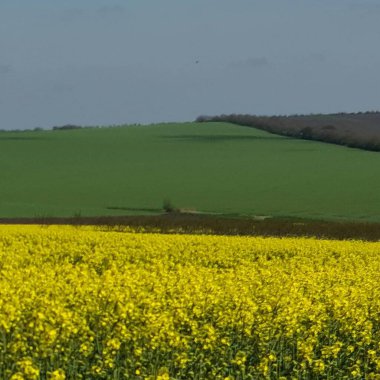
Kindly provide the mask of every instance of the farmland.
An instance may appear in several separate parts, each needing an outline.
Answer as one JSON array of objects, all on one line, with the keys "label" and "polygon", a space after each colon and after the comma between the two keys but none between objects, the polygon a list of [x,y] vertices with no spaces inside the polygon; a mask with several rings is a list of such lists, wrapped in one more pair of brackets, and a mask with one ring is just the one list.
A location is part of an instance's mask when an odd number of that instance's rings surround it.
[{"label": "farmland", "polygon": [[[0,133],[0,356],[0,378],[6,380],[142,379],[149,380],[215,379],[220,380],[286,379],[377,379],[380,368],[380,286],[379,282],[380,260],[379,226],[380,218],[380,153],[284,137],[259,130],[219,122],[215,123],[193,123]],[[336,241],[325,237],[368,239],[375,242],[356,240]],[[37,225],[11,225],[7,223],[37,223]],[[163,215],[165,207],[177,210]],[[258,236],[217,236],[213,234]]]},{"label": "farmland", "polygon": [[380,324],[379,243],[291,238],[218,237],[214,236],[144,234],[106,231],[98,227],[40,226],[4,226],[0,227],[0,379],[157,379],[327,379],[377,379],[380,366]]},{"label": "farmland", "polygon": [[183,123],[58,131],[0,132],[0,217],[104,216],[110,215],[159,214],[162,210],[165,199],[178,208],[216,215],[290,217],[337,220],[380,221],[380,154],[316,142],[292,139],[249,128],[223,123]]}]

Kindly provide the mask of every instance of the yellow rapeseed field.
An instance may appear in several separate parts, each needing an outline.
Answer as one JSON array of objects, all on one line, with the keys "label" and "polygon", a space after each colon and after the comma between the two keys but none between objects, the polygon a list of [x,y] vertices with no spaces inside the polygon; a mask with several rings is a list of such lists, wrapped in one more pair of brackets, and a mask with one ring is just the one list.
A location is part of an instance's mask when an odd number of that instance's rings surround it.
[{"label": "yellow rapeseed field", "polygon": [[355,241],[334,241],[300,238],[270,238],[169,235],[114,232],[92,227],[49,226],[4,226],[0,227],[0,379],[157,379],[380,379],[380,244]]}]

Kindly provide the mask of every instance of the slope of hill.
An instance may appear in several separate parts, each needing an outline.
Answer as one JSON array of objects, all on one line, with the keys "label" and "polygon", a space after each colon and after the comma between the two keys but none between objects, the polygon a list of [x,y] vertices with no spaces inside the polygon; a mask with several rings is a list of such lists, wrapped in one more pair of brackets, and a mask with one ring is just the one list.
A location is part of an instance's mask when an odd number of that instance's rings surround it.
[{"label": "slope of hill", "polygon": [[320,141],[373,151],[380,151],[380,112],[361,112],[357,113],[315,114],[310,115],[270,116],[241,115],[237,114],[214,116],[200,116],[196,121],[230,122],[238,125],[254,127],[273,133],[303,139]]},{"label": "slope of hill", "polygon": [[184,123],[91,129],[0,133],[0,217],[75,216],[153,214],[162,212],[163,202],[168,199],[175,207],[219,214],[278,216],[325,219],[348,219],[380,221],[380,154],[311,141],[293,139],[275,135],[252,128],[246,128],[224,123]]}]

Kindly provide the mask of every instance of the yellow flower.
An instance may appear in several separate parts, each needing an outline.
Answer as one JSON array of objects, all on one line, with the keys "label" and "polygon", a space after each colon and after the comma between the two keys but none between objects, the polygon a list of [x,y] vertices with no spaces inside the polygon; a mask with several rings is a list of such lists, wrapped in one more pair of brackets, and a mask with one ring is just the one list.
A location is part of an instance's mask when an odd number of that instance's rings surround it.
[{"label": "yellow flower", "polygon": [[132,228],[51,226],[44,228],[37,226],[0,225],[0,321],[1,347],[0,370],[4,378],[15,380],[32,380],[47,375],[47,379],[65,379],[65,373],[76,379],[97,378],[111,378],[117,373],[126,378],[137,376],[152,380],[169,380],[171,371],[182,378],[201,378],[206,372],[210,379],[223,380],[234,369],[238,378],[242,373],[248,378],[273,378],[286,373],[289,378],[311,378],[328,374],[332,378],[353,377],[375,379],[375,372],[379,370],[380,314],[380,242],[340,241],[300,238],[235,237],[203,235],[168,235],[135,233]]},{"label": "yellow flower", "polygon": [[59,370],[56,370],[51,373],[50,380],[64,380],[66,379],[65,372],[61,369],[57,369]]}]

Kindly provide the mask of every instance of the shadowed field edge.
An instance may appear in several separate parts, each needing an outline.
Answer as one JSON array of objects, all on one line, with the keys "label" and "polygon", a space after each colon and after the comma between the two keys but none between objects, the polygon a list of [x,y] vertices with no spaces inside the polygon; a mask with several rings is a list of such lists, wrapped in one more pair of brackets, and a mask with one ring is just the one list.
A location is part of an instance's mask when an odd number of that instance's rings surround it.
[{"label": "shadowed field edge", "polygon": [[225,217],[210,215],[198,215],[182,213],[169,213],[158,215],[118,216],[83,217],[45,217],[23,218],[0,218],[0,224],[34,224],[46,226],[53,225],[88,225],[101,226],[106,230],[110,230],[123,232],[131,228],[137,231],[161,233],[206,234],[251,236],[312,237],[343,240],[354,239],[376,241],[380,241],[380,223],[360,222],[317,221],[292,218],[274,218],[259,220],[248,218]]}]

